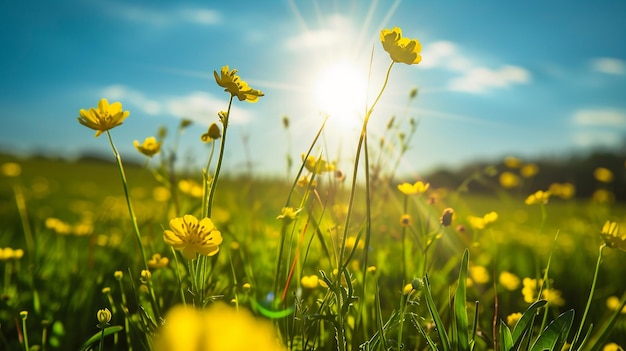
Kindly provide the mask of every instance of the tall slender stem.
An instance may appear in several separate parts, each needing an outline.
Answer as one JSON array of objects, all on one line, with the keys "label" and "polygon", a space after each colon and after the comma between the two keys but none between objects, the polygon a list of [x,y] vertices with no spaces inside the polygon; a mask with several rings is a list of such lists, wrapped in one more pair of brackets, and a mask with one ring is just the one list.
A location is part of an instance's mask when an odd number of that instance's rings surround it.
[{"label": "tall slender stem", "polygon": [[223,129],[220,146],[219,154],[214,176],[212,180],[207,209],[206,217],[210,218],[211,214],[214,196],[216,188],[217,182],[221,168],[225,147],[226,142],[227,130],[230,114],[233,99],[234,95],[231,95],[229,101],[227,112],[222,121]]},{"label": "tall slender stem", "polygon": [[143,245],[141,240],[141,236],[137,222],[136,216],[134,212],[130,198],[125,172],[121,158],[113,142],[110,132],[107,130],[106,132],[112,149],[117,162],[120,173],[121,178],[128,208],[137,242],[141,252],[144,265],[145,269],[148,270],[147,259]]},{"label": "tall slender stem", "polygon": [[593,278],[591,287],[586,306],[583,315],[582,319],[580,322],[579,328],[571,344],[571,349],[576,351],[576,343],[582,332],[586,318],[588,314],[593,297],[594,293],[602,257],[603,250],[606,246],[605,242],[600,246],[597,260]]}]

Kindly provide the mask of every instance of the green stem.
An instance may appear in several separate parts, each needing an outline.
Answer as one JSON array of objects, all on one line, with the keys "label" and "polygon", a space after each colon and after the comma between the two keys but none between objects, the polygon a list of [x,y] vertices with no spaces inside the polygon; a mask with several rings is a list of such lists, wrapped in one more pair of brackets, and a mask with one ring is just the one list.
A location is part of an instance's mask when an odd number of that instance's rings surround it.
[{"label": "green stem", "polygon": [[121,177],[122,181],[127,204],[137,243],[141,252],[144,265],[145,269],[149,270],[147,259],[143,245],[141,240],[141,236],[137,222],[137,219],[133,209],[128,189],[128,187],[124,169],[120,154],[118,152],[113,142],[110,132],[107,130],[106,132],[112,149],[117,162]]},{"label": "green stem", "polygon": [[603,250],[606,246],[604,242],[599,249],[598,257],[595,269],[591,287],[588,299],[582,319],[580,323],[579,328],[571,344],[571,350],[575,350],[576,343],[582,332],[586,318],[588,314],[593,297],[597,280],[599,270],[601,262]]},{"label": "green stem", "polygon": [[225,116],[222,122],[223,126],[223,130],[221,139],[220,148],[219,154],[214,176],[212,180],[211,188],[210,190],[208,204],[207,208],[206,217],[210,218],[211,214],[214,196],[218,179],[222,164],[226,141],[227,131],[231,108],[234,95],[231,95],[229,101],[228,108]]},{"label": "green stem", "polygon": [[23,312],[21,314],[22,323],[23,337],[25,351],[29,351],[29,345],[27,332],[27,328],[26,324],[27,314]]},{"label": "green stem", "polygon": [[102,332],[99,345],[99,351],[102,351],[103,349],[104,340],[105,334],[104,336],[105,329],[104,325],[102,328]]}]

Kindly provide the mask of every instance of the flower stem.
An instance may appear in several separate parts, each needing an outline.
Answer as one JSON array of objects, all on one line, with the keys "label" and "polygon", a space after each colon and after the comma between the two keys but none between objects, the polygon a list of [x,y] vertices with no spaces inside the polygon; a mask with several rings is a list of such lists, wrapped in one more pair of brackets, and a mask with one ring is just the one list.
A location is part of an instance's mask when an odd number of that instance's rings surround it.
[{"label": "flower stem", "polygon": [[214,176],[212,180],[208,203],[207,208],[206,217],[210,218],[211,214],[214,196],[216,188],[217,182],[221,168],[225,148],[226,140],[227,130],[230,114],[233,99],[234,95],[231,95],[229,101],[228,108],[225,116],[222,121],[223,129],[221,140],[219,153]]},{"label": "flower stem", "polygon": [[23,312],[21,313],[20,313],[22,321],[23,339],[25,351],[29,351],[29,344],[27,332],[27,324],[26,326],[27,313]]},{"label": "flower stem", "polygon": [[607,246],[604,242],[600,247],[597,260],[593,278],[591,287],[588,299],[583,315],[582,319],[580,322],[579,328],[571,344],[571,350],[576,350],[575,346],[577,346],[576,343],[582,332],[586,318],[588,314],[593,297],[597,280],[599,270],[602,258],[603,249]]},{"label": "flower stem", "polygon": [[137,219],[133,209],[128,190],[128,187],[124,169],[120,154],[118,152],[114,144],[111,136],[108,130],[106,132],[112,149],[117,162],[120,173],[121,178],[128,208],[136,238],[139,248],[141,252],[144,265],[145,269],[150,270],[147,264],[147,260],[144,248],[141,240],[141,236],[137,222]]}]

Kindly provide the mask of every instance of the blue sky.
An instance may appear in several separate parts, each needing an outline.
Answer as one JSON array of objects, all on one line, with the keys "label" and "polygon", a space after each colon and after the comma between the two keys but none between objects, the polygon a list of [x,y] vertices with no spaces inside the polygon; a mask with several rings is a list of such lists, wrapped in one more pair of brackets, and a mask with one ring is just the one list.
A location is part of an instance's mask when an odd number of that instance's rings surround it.
[{"label": "blue sky", "polygon": [[[379,139],[391,114],[405,121],[411,116],[420,123],[400,170],[418,175],[440,165],[455,167],[477,159],[494,159],[511,154],[523,157],[567,155],[597,147],[619,147],[626,135],[626,1],[532,1],[518,2],[484,1],[275,1],[199,2],[62,0],[58,1],[3,1],[0,5],[0,43],[4,51],[0,58],[0,149],[25,154],[40,152],[69,158],[88,151],[110,155],[108,141],[77,123],[79,109],[95,106],[101,97],[120,102],[132,113],[123,125],[110,131],[124,158],[139,156],[131,143],[155,134],[160,125],[170,129],[165,148],[173,142],[173,133],[182,116],[195,122],[181,137],[180,160],[204,164],[209,150],[199,139],[210,123],[217,121],[217,112],[226,108],[228,97],[215,83],[212,72],[225,65],[238,69],[241,78],[267,95],[254,104],[235,102],[224,164],[228,172],[241,173],[249,156],[257,173],[284,175],[286,152],[296,158],[308,148],[328,106],[319,98],[321,87],[345,101],[364,85],[373,48],[369,96],[379,89],[390,58],[381,48],[378,35],[382,28],[401,27],[405,36],[421,40],[423,61],[418,65],[396,64],[391,72],[390,83],[373,115],[370,126],[373,140]],[[315,150],[330,159],[350,160],[356,147],[356,126],[362,113],[355,112],[353,116],[330,116],[322,144]],[[323,81],[321,77],[340,75],[347,70],[355,70],[361,77],[346,76],[340,83]],[[407,108],[407,95],[412,88],[419,87],[419,97]],[[280,122],[286,114],[292,121],[289,137]]]}]

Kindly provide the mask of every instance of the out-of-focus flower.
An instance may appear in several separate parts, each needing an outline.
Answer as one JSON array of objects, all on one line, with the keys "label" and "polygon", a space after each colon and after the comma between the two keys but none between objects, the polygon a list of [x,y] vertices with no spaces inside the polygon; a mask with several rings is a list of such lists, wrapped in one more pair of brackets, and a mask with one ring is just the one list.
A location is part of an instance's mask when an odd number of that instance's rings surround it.
[{"label": "out-of-focus flower", "polygon": [[408,214],[402,214],[400,218],[400,223],[402,227],[407,227],[411,225],[412,221],[412,219],[410,215]]},{"label": "out-of-focus flower", "polygon": [[359,240],[357,244],[357,239],[355,236],[351,236],[347,238],[346,237],[345,247],[348,249],[353,249],[356,245],[356,248],[361,249],[363,249],[365,244],[364,241],[365,240]]},{"label": "out-of-focus flower", "polygon": [[496,211],[492,211],[482,216],[484,217],[469,216],[468,219],[470,223],[471,226],[475,229],[481,230],[485,228],[488,224],[490,224],[494,222],[498,219],[498,215]]},{"label": "out-of-focus flower", "polygon": [[309,289],[313,289],[319,286],[319,277],[316,275],[312,275],[308,276],[303,276],[301,279],[301,283],[302,287]]},{"label": "out-of-focus flower", "polygon": [[20,175],[21,173],[21,167],[18,163],[14,162],[7,162],[3,164],[2,163],[1,171],[4,176],[9,177],[16,177]]},{"label": "out-of-focus flower", "polygon": [[214,76],[216,81],[219,86],[223,87],[225,91],[229,93],[233,96],[237,96],[240,101],[245,101],[253,103],[258,101],[259,97],[264,96],[264,95],[260,90],[256,90],[249,87],[248,83],[240,79],[236,69],[230,70],[228,65],[222,67],[220,74],[214,71]]},{"label": "out-of-focus flower", "polygon": [[409,295],[414,289],[413,290],[413,286],[410,282],[403,287],[403,295]]},{"label": "out-of-focus flower", "polygon": [[526,198],[525,203],[527,205],[544,204],[548,204],[547,203],[551,194],[549,191],[544,191],[540,190],[530,195]]},{"label": "out-of-focus flower", "polygon": [[129,116],[130,112],[128,111],[123,111],[121,102],[115,102],[110,105],[107,99],[104,98],[99,101],[97,109],[91,108],[88,110],[82,109],[79,111],[80,117],[78,117],[78,121],[83,125],[96,131],[95,137],[97,137],[104,132],[109,130],[122,124],[124,120]]},{"label": "out-of-focus flower", "polygon": [[530,178],[536,175],[539,171],[539,166],[533,163],[529,163],[521,167],[520,172],[521,176],[525,178]]},{"label": "out-of-focus flower", "polygon": [[567,183],[552,183],[549,187],[548,192],[549,192],[553,195],[559,197],[563,199],[569,199],[573,197],[575,193],[575,186],[571,183],[565,182]]},{"label": "out-of-focus flower", "polygon": [[401,29],[397,27],[393,27],[392,29],[383,29],[380,34],[380,40],[385,51],[388,52],[392,60],[396,62],[399,62],[411,65],[420,63],[422,58],[420,54],[422,48],[420,42],[416,39],[403,38]]},{"label": "out-of-focus flower", "polygon": [[398,185],[398,190],[404,194],[407,195],[412,195],[425,193],[429,188],[430,187],[430,183],[425,183],[421,181],[418,181],[413,184],[407,183],[406,182]]},{"label": "out-of-focus flower", "polygon": [[514,188],[520,185],[520,177],[515,174],[511,172],[507,171],[504,172],[499,175],[499,181],[502,187],[508,189]]},{"label": "out-of-focus flower", "polygon": [[538,288],[537,279],[525,278],[522,281],[523,285],[522,292],[522,294],[526,303],[530,303],[534,302],[537,298],[537,292]]},{"label": "out-of-focus flower", "polygon": [[612,171],[604,167],[599,167],[594,170],[593,174],[595,179],[600,182],[606,183],[610,183],[612,182],[614,177]]},{"label": "out-of-focus flower", "polygon": [[507,325],[511,328],[513,328],[521,318],[522,317],[522,313],[518,312],[514,313],[513,313],[507,316]]},{"label": "out-of-focus flower", "polygon": [[615,197],[614,193],[608,190],[604,189],[596,189],[593,194],[591,198],[593,202],[603,204],[613,203],[615,201]]},{"label": "out-of-focus flower", "polygon": [[152,269],[157,269],[167,267],[169,260],[167,257],[163,257],[158,253],[154,253],[151,258],[147,263],[149,268]]},{"label": "out-of-focus flower", "polygon": [[167,314],[164,323],[154,341],[155,351],[183,351],[196,350],[219,351],[247,351],[251,350],[282,351],[287,350],[280,342],[270,322],[256,318],[243,308],[235,309],[223,303],[217,302],[205,310],[201,310],[180,306],[173,307]]},{"label": "out-of-focus flower", "polygon": [[22,258],[25,252],[21,249],[15,249],[8,247],[4,248],[0,248],[0,261],[18,260]]},{"label": "out-of-focus flower", "polygon": [[518,158],[513,156],[509,156],[504,159],[504,163],[506,167],[511,168],[515,168],[513,169],[520,168],[522,165],[522,161]]},{"label": "out-of-focus flower", "polygon": [[484,284],[490,281],[490,275],[487,269],[483,266],[477,266],[470,266],[468,270],[469,279],[478,284]]},{"label": "out-of-focus flower", "polygon": [[202,134],[201,139],[203,142],[208,143],[218,139],[221,138],[221,132],[217,124],[216,123],[212,123],[209,127],[206,133]]},{"label": "out-of-focus flower", "polygon": [[454,210],[451,208],[447,208],[443,210],[442,215],[440,218],[440,224],[445,227],[447,227],[451,225],[454,215]]},{"label": "out-of-focus flower", "polygon": [[611,248],[616,248],[626,252],[626,233],[621,233],[619,225],[615,222],[609,221],[607,220],[603,226],[600,233],[607,246]]},{"label": "out-of-focus flower", "polygon": [[298,179],[297,184],[298,187],[305,188],[309,186],[309,183],[313,189],[314,188],[315,188],[317,184],[317,182],[316,180],[310,181],[310,177],[306,176],[307,175],[303,175]]},{"label": "out-of-focus flower", "polygon": [[163,236],[165,243],[178,250],[182,251],[183,256],[188,259],[192,259],[196,258],[196,253],[209,256],[217,254],[219,250],[219,246],[222,242],[222,237],[210,218],[204,218],[200,221],[195,217],[191,215],[185,215],[181,218],[174,218],[169,223],[171,230],[165,230]]},{"label": "out-of-focus flower", "polygon": [[202,197],[203,193],[203,189],[202,185],[199,184],[193,180],[189,179],[185,180],[183,179],[178,182],[178,186],[180,191],[184,193],[193,197],[198,198]]},{"label": "out-of-focus flower", "polygon": [[119,281],[123,279],[123,272],[121,271],[115,271],[114,274],[114,278]]},{"label": "out-of-focus flower", "polygon": [[613,342],[605,345],[604,346],[602,350],[605,351],[624,351],[624,349],[619,345]]},{"label": "out-of-focus flower", "polygon": [[311,155],[307,156],[303,152],[302,157],[303,162],[304,160],[304,165],[307,170],[312,173],[320,174],[324,172],[333,171],[335,170],[335,163],[330,163],[325,160],[321,158],[318,159]]},{"label": "out-of-focus flower", "polygon": [[506,289],[510,291],[514,291],[515,290],[519,287],[520,283],[520,281],[519,277],[514,274],[507,271],[504,271],[500,273],[499,278],[499,283]]},{"label": "out-of-focus flower", "polygon": [[296,210],[295,211],[293,207],[283,207],[281,210],[281,214],[276,217],[276,219],[281,219],[294,220],[299,212],[302,210],[300,209]]},{"label": "out-of-focus flower", "polygon": [[133,144],[138,151],[146,156],[151,157],[160,152],[161,148],[161,142],[158,142],[154,136],[146,138],[141,145],[138,140],[134,140]]},{"label": "out-of-focus flower", "polygon": [[557,306],[561,306],[565,305],[565,301],[562,297],[561,291],[554,289],[549,289],[547,288],[542,290],[542,298],[546,300],[549,305]]},{"label": "out-of-focus flower", "polygon": [[170,191],[167,187],[162,186],[158,186],[153,189],[153,199],[158,202],[165,202],[169,200],[171,196],[171,192]]},{"label": "out-of-focus flower", "polygon": [[[606,305],[609,310],[614,311],[618,310],[622,304],[617,296],[610,296],[606,301]],[[620,313],[622,314],[626,314],[626,306],[624,306],[621,311]]]}]

